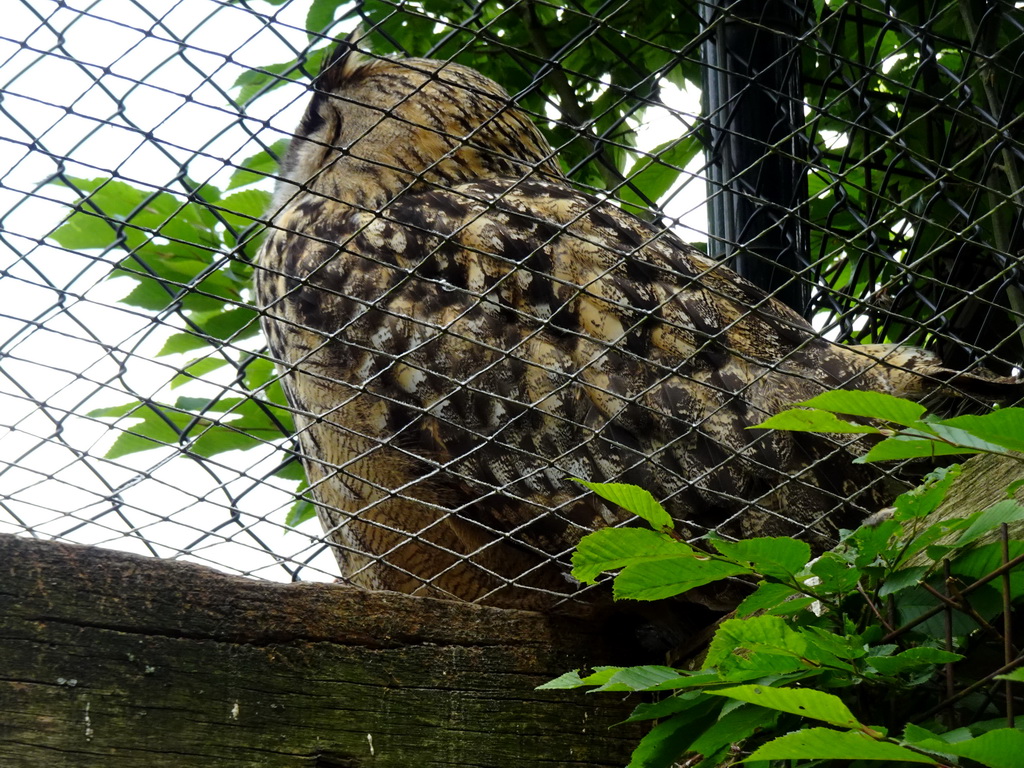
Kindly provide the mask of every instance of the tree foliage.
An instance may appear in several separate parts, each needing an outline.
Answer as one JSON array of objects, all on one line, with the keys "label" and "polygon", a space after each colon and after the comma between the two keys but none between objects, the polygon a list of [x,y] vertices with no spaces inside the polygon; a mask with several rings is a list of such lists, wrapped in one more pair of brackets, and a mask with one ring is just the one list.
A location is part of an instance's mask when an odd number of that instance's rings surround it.
[{"label": "tree foliage", "polygon": [[[1024,507],[1011,498],[955,518],[931,519],[961,469],[955,465],[932,473],[921,486],[897,498],[891,517],[846,533],[840,546],[813,559],[806,543],[783,537],[728,541],[709,536],[701,548],[680,541],[645,491],[631,486],[593,487],[596,493],[634,512],[652,528],[608,528],[584,537],[573,556],[574,576],[587,583],[610,571],[617,600],[663,600],[734,575],[756,581],[756,588],[717,628],[697,669],[676,669],[666,666],[604,667],[582,675],[578,669],[541,686],[546,689],[588,687],[595,691],[657,691],[659,700],[638,704],[632,719],[658,721],[634,752],[630,768],[734,765],[737,761],[764,766],[818,765],[850,760],[854,766],[915,763],[935,766],[957,764],[961,756],[991,768],[1017,766],[1024,732],[1007,725],[993,701],[981,695],[956,697],[943,690],[947,673],[964,688],[976,683],[979,668],[996,679],[1023,680],[1020,667],[1007,676],[993,676],[1003,662],[992,662],[991,621],[1004,610],[998,589],[983,581],[1000,563],[1002,543],[984,537],[999,526],[1024,520]],[[814,432],[817,419],[836,432],[834,415],[869,417],[884,425],[871,428],[888,436],[873,451],[880,458],[920,458],[919,443],[930,443],[946,453],[994,453],[1019,459],[1024,409],[1009,408],[986,415],[932,420],[918,404],[874,393],[835,391],[770,419],[773,428]],[[970,600],[961,600],[947,630],[939,613],[944,606],[942,588],[958,579]],[[1008,579],[1010,603],[1024,599],[1024,574],[1017,570]],[[1009,558],[1024,554],[1024,541],[1009,542]]]}]

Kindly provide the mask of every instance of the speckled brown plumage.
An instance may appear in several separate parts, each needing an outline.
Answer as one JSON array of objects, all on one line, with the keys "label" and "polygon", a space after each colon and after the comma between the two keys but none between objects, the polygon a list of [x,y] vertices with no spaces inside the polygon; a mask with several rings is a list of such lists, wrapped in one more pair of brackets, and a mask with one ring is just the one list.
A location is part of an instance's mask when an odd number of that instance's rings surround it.
[{"label": "speckled brown plumage", "polygon": [[895,486],[878,468],[853,465],[846,438],[745,430],[774,412],[829,388],[859,388],[921,396],[936,386],[920,373],[948,379],[951,374],[919,350],[841,347],[821,339],[792,311],[666,232],[568,185],[538,130],[495,83],[460,65],[424,60],[373,60],[342,46],[315,83],[315,94],[284,162],[271,231],[261,252],[257,286],[271,351],[281,367],[318,512],[348,580],[363,586],[524,607],[550,606],[578,588],[566,575],[567,554],[583,534],[600,526],[623,523],[623,515],[567,479],[638,483],[663,500],[688,538],[716,529],[724,536],[795,535],[824,547],[837,530],[890,500]]}]

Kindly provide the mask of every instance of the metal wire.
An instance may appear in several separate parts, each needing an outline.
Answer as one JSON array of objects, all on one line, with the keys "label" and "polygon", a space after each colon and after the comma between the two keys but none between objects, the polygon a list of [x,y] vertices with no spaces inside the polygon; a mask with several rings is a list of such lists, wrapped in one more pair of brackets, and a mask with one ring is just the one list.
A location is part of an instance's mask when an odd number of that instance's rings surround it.
[{"label": "metal wire", "polygon": [[[274,579],[334,579],[339,572],[316,520],[290,525],[311,508],[289,427],[296,416],[285,404],[253,310],[251,261],[265,224],[262,212],[275,178],[273,163],[301,114],[306,83],[332,38],[361,18],[383,50],[478,62],[501,58],[505,87],[546,130],[574,183],[637,210],[664,233],[722,254],[742,250],[760,235],[710,233],[703,200],[727,195],[729,176],[715,172],[715,129],[739,141],[728,104],[698,106],[701,74],[715,67],[702,57],[702,47],[728,24],[745,23],[756,35],[768,22],[729,3],[682,3],[656,31],[638,24],[634,3],[577,1],[450,4],[419,2],[340,4],[329,16],[305,18],[310,3],[102,0],[77,5],[47,0],[14,0],[0,43],[0,367],[0,531],[95,544],[199,562],[236,573]],[[788,107],[803,123],[775,133],[763,156],[796,167],[808,197],[780,206],[752,184],[740,193],[755,209],[773,206],[773,227],[793,227],[805,258],[785,277],[809,300],[800,308],[826,337],[843,342],[907,341],[937,350],[952,367],[1011,373],[1024,362],[1020,273],[1023,147],[1020,136],[1024,11],[1014,3],[889,3],[864,1],[813,10],[808,3],[786,3],[795,20],[785,59],[799,64],[804,95]],[[521,527],[482,526],[489,536],[515,536]],[[493,483],[489,495],[515,494],[511,484]],[[461,554],[434,543],[457,563]],[[429,539],[430,525],[409,535]],[[370,555],[367,569],[391,551]],[[475,384],[451,380],[453,390]]]}]

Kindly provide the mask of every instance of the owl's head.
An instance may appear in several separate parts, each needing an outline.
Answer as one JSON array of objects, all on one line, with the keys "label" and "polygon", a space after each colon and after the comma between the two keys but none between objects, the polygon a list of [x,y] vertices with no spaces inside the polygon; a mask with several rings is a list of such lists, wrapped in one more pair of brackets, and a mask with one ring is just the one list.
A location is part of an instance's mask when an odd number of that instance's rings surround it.
[{"label": "owl's head", "polygon": [[301,190],[376,210],[413,185],[451,186],[465,182],[502,177],[517,179],[536,173],[562,176],[550,146],[528,116],[514,105],[506,92],[496,83],[472,69],[455,63],[418,58],[404,59],[371,58],[359,52],[350,40],[340,41],[312,85],[313,95],[284,160],[275,208],[285,206]]}]

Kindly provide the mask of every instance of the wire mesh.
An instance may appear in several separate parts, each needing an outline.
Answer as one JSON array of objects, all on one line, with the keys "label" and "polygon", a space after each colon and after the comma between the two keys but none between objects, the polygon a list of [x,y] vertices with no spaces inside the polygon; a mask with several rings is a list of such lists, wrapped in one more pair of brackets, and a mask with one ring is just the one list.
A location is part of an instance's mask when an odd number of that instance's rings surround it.
[{"label": "wire mesh", "polygon": [[[356,459],[319,457],[309,490],[293,431],[311,436],[317,418],[285,400],[280,375],[304,371],[309,355],[286,361],[268,351],[259,323],[277,310],[258,307],[252,283],[278,166],[334,40],[362,24],[366,55],[420,56],[461,62],[499,81],[551,142],[560,169],[574,186],[640,217],[653,249],[685,241],[714,256],[768,258],[782,247],[799,255],[767,289],[781,291],[824,337],[840,343],[909,343],[935,350],[952,368],[1012,374],[1022,362],[1020,107],[1024,50],[1024,9],[1010,2],[679,3],[617,2],[225,2],[217,0],[59,2],[16,0],[0,43],[0,209],[2,402],[7,430],[0,442],[0,530],[199,561],[231,572],[273,579],[334,579],[340,575],[332,549],[341,549],[346,578],[372,585],[376,563],[440,588],[473,555],[494,584],[472,599],[484,599],[509,581],[557,597],[576,588],[558,572],[553,587],[543,574],[589,526],[571,511],[583,495],[565,480],[574,462],[507,462],[519,474],[481,478],[471,455],[521,453],[524,443],[478,431],[472,448],[446,462],[384,440],[390,462],[423,461],[416,483],[376,485],[379,498],[356,511],[337,509],[327,536],[312,516],[317,489],[353,472]],[[751,143],[751,120],[739,122],[744,94],[765,95],[788,114],[737,167],[735,146]],[[785,11],[784,51],[766,62],[735,48],[717,60],[708,51],[738,27],[751,51],[780,38],[776,16],[764,10]],[[422,479],[452,478],[475,487],[472,505],[422,498]],[[743,60],[749,70],[716,100],[707,94],[724,61]],[[505,359],[517,350],[469,325],[451,332]],[[384,542],[367,552],[340,534],[362,515]],[[374,513],[397,500],[427,509],[419,523],[396,523]],[[526,563],[504,572],[483,557],[511,538]],[[451,391],[500,392],[505,371],[472,383],[447,374]],[[658,466],[683,443],[673,440],[646,453],[632,451],[629,467]],[[419,544],[435,563],[428,576],[399,560],[400,551]],[[609,456],[630,441],[600,428],[586,433]],[[572,534],[545,547],[537,519],[556,520]],[[522,418],[571,419],[514,396],[505,406],[528,405]],[[714,226],[722,211],[758,211],[729,230]],[[506,285],[536,266],[504,263],[495,284]],[[706,473],[713,478],[743,464],[743,456],[722,455]],[[410,353],[411,377],[438,374],[437,367]],[[717,526],[724,535],[743,535],[740,511]],[[770,195],[780,172],[792,174],[786,196]],[[390,216],[366,207],[369,235]],[[472,530],[453,534],[447,528],[459,518],[473,518]],[[445,277],[417,273],[442,292]],[[885,473],[859,479],[881,490]],[[807,463],[827,467],[836,458],[820,454]],[[320,387],[346,383],[321,372]],[[525,319],[511,311],[502,317],[511,327]],[[797,534],[817,524],[797,520]],[[534,490],[559,487],[542,500]]]}]

